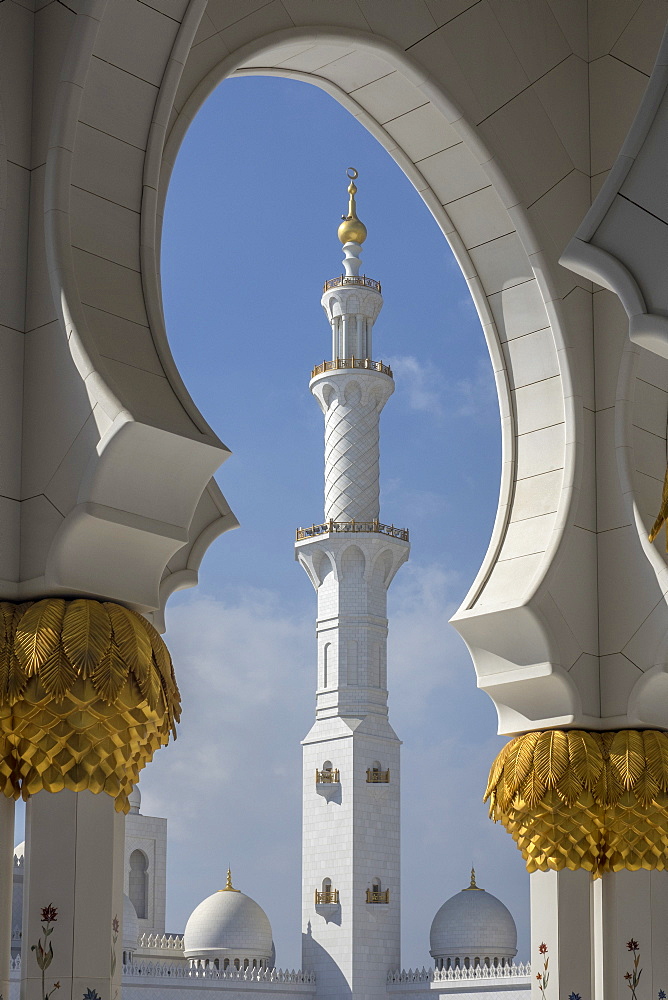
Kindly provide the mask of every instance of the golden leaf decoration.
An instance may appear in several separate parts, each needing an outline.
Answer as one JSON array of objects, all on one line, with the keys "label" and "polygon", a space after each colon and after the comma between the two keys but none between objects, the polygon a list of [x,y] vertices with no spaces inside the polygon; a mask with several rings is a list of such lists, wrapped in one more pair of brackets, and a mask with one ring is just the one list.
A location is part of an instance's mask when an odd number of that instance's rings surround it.
[{"label": "golden leaf decoration", "polygon": [[150,641],[137,616],[124,607],[106,601],[104,606],[108,612],[111,622],[114,639],[121,655],[139,682],[146,684],[152,656],[152,651]]},{"label": "golden leaf decoration", "polygon": [[534,761],[537,774],[543,784],[547,787],[555,787],[566,770],[569,761],[568,752],[568,744],[566,734],[560,731],[551,730],[540,733],[534,752]]},{"label": "golden leaf decoration", "polygon": [[27,673],[22,666],[14,652],[12,650],[7,692],[9,704],[14,704],[21,696],[28,683],[29,678]]},{"label": "golden leaf decoration", "polygon": [[611,765],[609,760],[604,759],[602,770],[598,780],[593,790],[594,798],[603,806],[608,807],[616,805],[623,793],[624,789],[617,775]]},{"label": "golden leaf decoration", "polygon": [[69,602],[63,619],[62,630],[62,642],[63,648],[71,664],[83,679],[90,678],[109,648],[111,641],[111,622],[106,609],[96,601],[79,599]]},{"label": "golden leaf decoration", "polygon": [[55,701],[60,702],[71,689],[77,678],[77,673],[69,662],[62,649],[57,648],[49,658],[42,666],[39,672],[39,678],[46,692],[53,697]]},{"label": "golden leaf decoration", "polygon": [[7,602],[0,602],[0,705],[4,705],[9,698],[9,679],[13,649],[14,606]]},{"label": "golden leaf decoration", "polygon": [[559,798],[569,806],[573,806],[578,800],[583,790],[583,784],[571,767],[569,767],[564,774],[556,787],[556,791]]},{"label": "golden leaf decoration", "polygon": [[[18,605],[0,601],[0,700],[17,706],[10,712],[0,713],[0,794],[26,798],[42,789],[105,792],[115,798],[116,810],[128,811],[128,796],[141,770],[158,748],[167,744],[181,705],[170,658],[162,639],[140,615],[119,606],[90,600],[46,599]],[[10,661],[3,669],[1,658],[7,653]],[[127,685],[131,671],[138,683]],[[70,700],[65,708],[58,707],[67,695]],[[72,701],[78,709],[72,714]]]},{"label": "golden leaf decoration", "polygon": [[[668,468],[667,466],[662,492],[661,505],[656,519],[648,536],[650,543],[656,538],[662,526],[668,518]],[[666,551],[668,551],[668,532],[666,538]]]},{"label": "golden leaf decoration", "polygon": [[668,791],[668,738],[665,733],[649,730],[642,733],[647,770],[656,781],[659,788],[663,791]]},{"label": "golden leaf decoration", "polygon": [[659,791],[659,786],[657,781],[647,769],[643,771],[633,788],[633,794],[640,804],[646,807],[651,805]]},{"label": "golden leaf decoration", "polygon": [[534,808],[541,800],[546,791],[546,787],[539,777],[536,769],[534,767],[523,783],[520,793],[522,799],[529,807]]},{"label": "golden leaf decoration", "polygon": [[37,673],[59,647],[61,626],[65,609],[65,601],[61,599],[43,599],[30,606],[21,618],[16,629],[14,645],[16,656],[29,678]]},{"label": "golden leaf decoration", "polygon": [[631,789],[640,777],[645,767],[645,759],[644,746],[641,734],[633,730],[625,730],[615,733],[609,749],[611,766],[615,774],[625,789]]},{"label": "golden leaf decoration", "polygon": [[507,755],[518,740],[524,738],[520,735],[504,746],[495,759],[490,770],[487,787],[483,801],[486,801],[495,790],[502,773],[505,760]]},{"label": "golden leaf decoration", "polygon": [[504,782],[513,788],[512,796],[518,791],[533,765],[535,747],[541,734],[537,732],[532,732],[517,740],[504,761]]},{"label": "golden leaf decoration", "polygon": [[570,766],[585,788],[591,790],[594,786],[600,775],[603,765],[603,758],[600,747],[595,738],[589,733],[577,730],[568,732],[568,743]]},{"label": "golden leaf decoration", "polygon": [[114,703],[127,680],[129,669],[122,657],[115,642],[111,641],[109,647],[92,675],[93,686],[105,702],[110,705]]}]

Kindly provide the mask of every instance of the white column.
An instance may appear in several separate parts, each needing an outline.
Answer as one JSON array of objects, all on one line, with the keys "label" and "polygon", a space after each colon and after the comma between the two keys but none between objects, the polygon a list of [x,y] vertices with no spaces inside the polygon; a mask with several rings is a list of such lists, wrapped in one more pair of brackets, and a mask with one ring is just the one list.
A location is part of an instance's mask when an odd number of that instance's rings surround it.
[{"label": "white column", "polygon": [[[21,1000],[42,1000],[53,993],[54,1000],[81,1000],[90,989],[102,1000],[117,1000],[120,996],[122,965],[122,896],[124,816],[115,811],[113,799],[109,795],[65,790],[55,794],[40,792],[27,802],[21,985]],[[47,953],[53,948],[53,957],[44,971],[44,982],[38,960],[39,943]],[[44,921],[48,905],[56,909],[56,920]]]},{"label": "white column", "polygon": [[[668,991],[668,873],[659,871],[623,871],[607,874],[600,880],[597,900],[599,937],[596,947],[601,959],[602,983],[599,983],[595,1000],[629,1000],[631,995],[625,974],[642,970],[637,995],[639,1000],[657,998],[659,990]],[[636,942],[639,948],[635,951],[627,946]],[[639,962],[634,970],[634,961],[637,956]]]},{"label": "white column", "polygon": [[0,996],[8,1000],[10,987],[10,968],[12,924],[13,859],[14,845],[15,801],[0,794]]},{"label": "white column", "polygon": [[[530,877],[531,903],[531,946],[532,1000],[542,1000],[541,983],[536,977],[545,975],[545,961],[549,978],[545,994],[548,999],[557,998],[565,1000],[572,992],[586,1000],[592,996],[593,982],[592,951],[591,878],[590,872],[581,869],[576,871],[565,870],[532,873]],[[541,953],[541,945],[547,946],[547,952]]]}]

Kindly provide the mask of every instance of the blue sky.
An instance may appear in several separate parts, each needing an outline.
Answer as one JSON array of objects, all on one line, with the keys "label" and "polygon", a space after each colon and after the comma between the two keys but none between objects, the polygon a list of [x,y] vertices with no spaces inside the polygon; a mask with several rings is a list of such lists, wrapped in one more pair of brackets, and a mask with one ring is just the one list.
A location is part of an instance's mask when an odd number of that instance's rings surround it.
[{"label": "blue sky", "polygon": [[181,931],[194,905],[223,884],[224,870],[231,864],[236,885],[265,907],[274,928],[279,966],[300,965],[300,742],[312,724],[315,686],[315,594],[293,555],[294,528],[322,520],[323,418],[307,387],[311,367],[329,354],[329,328],[319,303],[323,281],[341,272],[341,250],[335,233],[346,204],[346,166],[359,169],[358,212],[370,231],[363,253],[366,273],[382,281],[385,304],[374,331],[374,358],[393,364],[397,386],[381,420],[381,518],[411,530],[412,554],[390,590],[390,719],[403,742],[403,965],[428,965],[428,926],[441,902],[468,884],[468,870],[474,862],[482,885],[506,901],[520,926],[520,959],[528,958],[528,877],[511,838],[488,820],[481,799],[489,766],[500,745],[493,705],[477,688],[469,655],[447,620],[464,596],[484,556],[496,509],[500,464],[499,419],[487,349],[467,288],[445,240],[419,196],[388,154],[349,113],[318,89],[296,82],[259,77],[227,81],[207,100],[186,137],[172,177],[164,226],[162,277],[167,329],[177,364],[197,405],[233,454],[216,477],[242,526],[216,541],[203,561],[198,589],[173,596],[167,608],[167,636],[184,698],[183,720],[177,742],[159,754],[142,776],[143,811],[170,818],[168,930]]}]

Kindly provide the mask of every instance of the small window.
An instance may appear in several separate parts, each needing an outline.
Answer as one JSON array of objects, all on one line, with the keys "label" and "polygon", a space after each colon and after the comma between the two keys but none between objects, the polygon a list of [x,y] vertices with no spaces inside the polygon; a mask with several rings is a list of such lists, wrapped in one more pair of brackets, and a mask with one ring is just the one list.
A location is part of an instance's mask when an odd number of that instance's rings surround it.
[{"label": "small window", "polygon": [[129,896],[139,919],[148,919],[148,858],[144,852],[138,849],[131,853],[129,861],[130,868],[129,873]]}]

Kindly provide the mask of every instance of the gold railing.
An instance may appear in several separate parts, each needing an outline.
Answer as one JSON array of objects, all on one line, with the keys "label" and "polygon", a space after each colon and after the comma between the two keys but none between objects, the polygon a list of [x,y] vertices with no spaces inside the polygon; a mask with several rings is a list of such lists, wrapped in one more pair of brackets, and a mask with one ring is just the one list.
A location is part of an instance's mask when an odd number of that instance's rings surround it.
[{"label": "gold railing", "polygon": [[348,369],[360,369],[380,372],[387,375],[392,378],[393,374],[390,366],[382,364],[382,362],[374,361],[368,358],[360,358],[351,357],[347,358],[337,358],[333,360],[324,360],[322,364],[315,366],[312,370],[311,379],[324,372]]},{"label": "gold railing", "polygon": [[347,521],[343,522],[330,520],[322,524],[312,526],[305,528],[301,527],[296,530],[296,537],[297,541],[325,534],[338,533],[380,533],[409,542],[409,530],[398,528],[393,525],[385,525],[376,520],[369,522]]},{"label": "gold railing", "polygon": [[339,889],[330,889],[322,891],[315,890],[315,905],[330,904],[339,904]]},{"label": "gold railing", "polygon": [[376,904],[380,903],[385,904],[389,903],[390,895],[390,890],[381,891],[377,892],[372,890],[366,889],[366,903]]},{"label": "gold railing", "polygon": [[321,771],[316,769],[316,783],[340,783],[340,776],[339,769],[326,769]]},{"label": "gold railing", "polygon": [[374,768],[369,768],[366,773],[367,777],[366,778],[367,783],[390,783],[390,771],[389,769],[385,771]]},{"label": "gold railing", "polygon": [[341,275],[329,280],[325,282],[323,291],[325,292],[333,288],[340,287],[347,285],[356,285],[370,288],[381,293],[381,285],[379,281],[365,276]]}]

